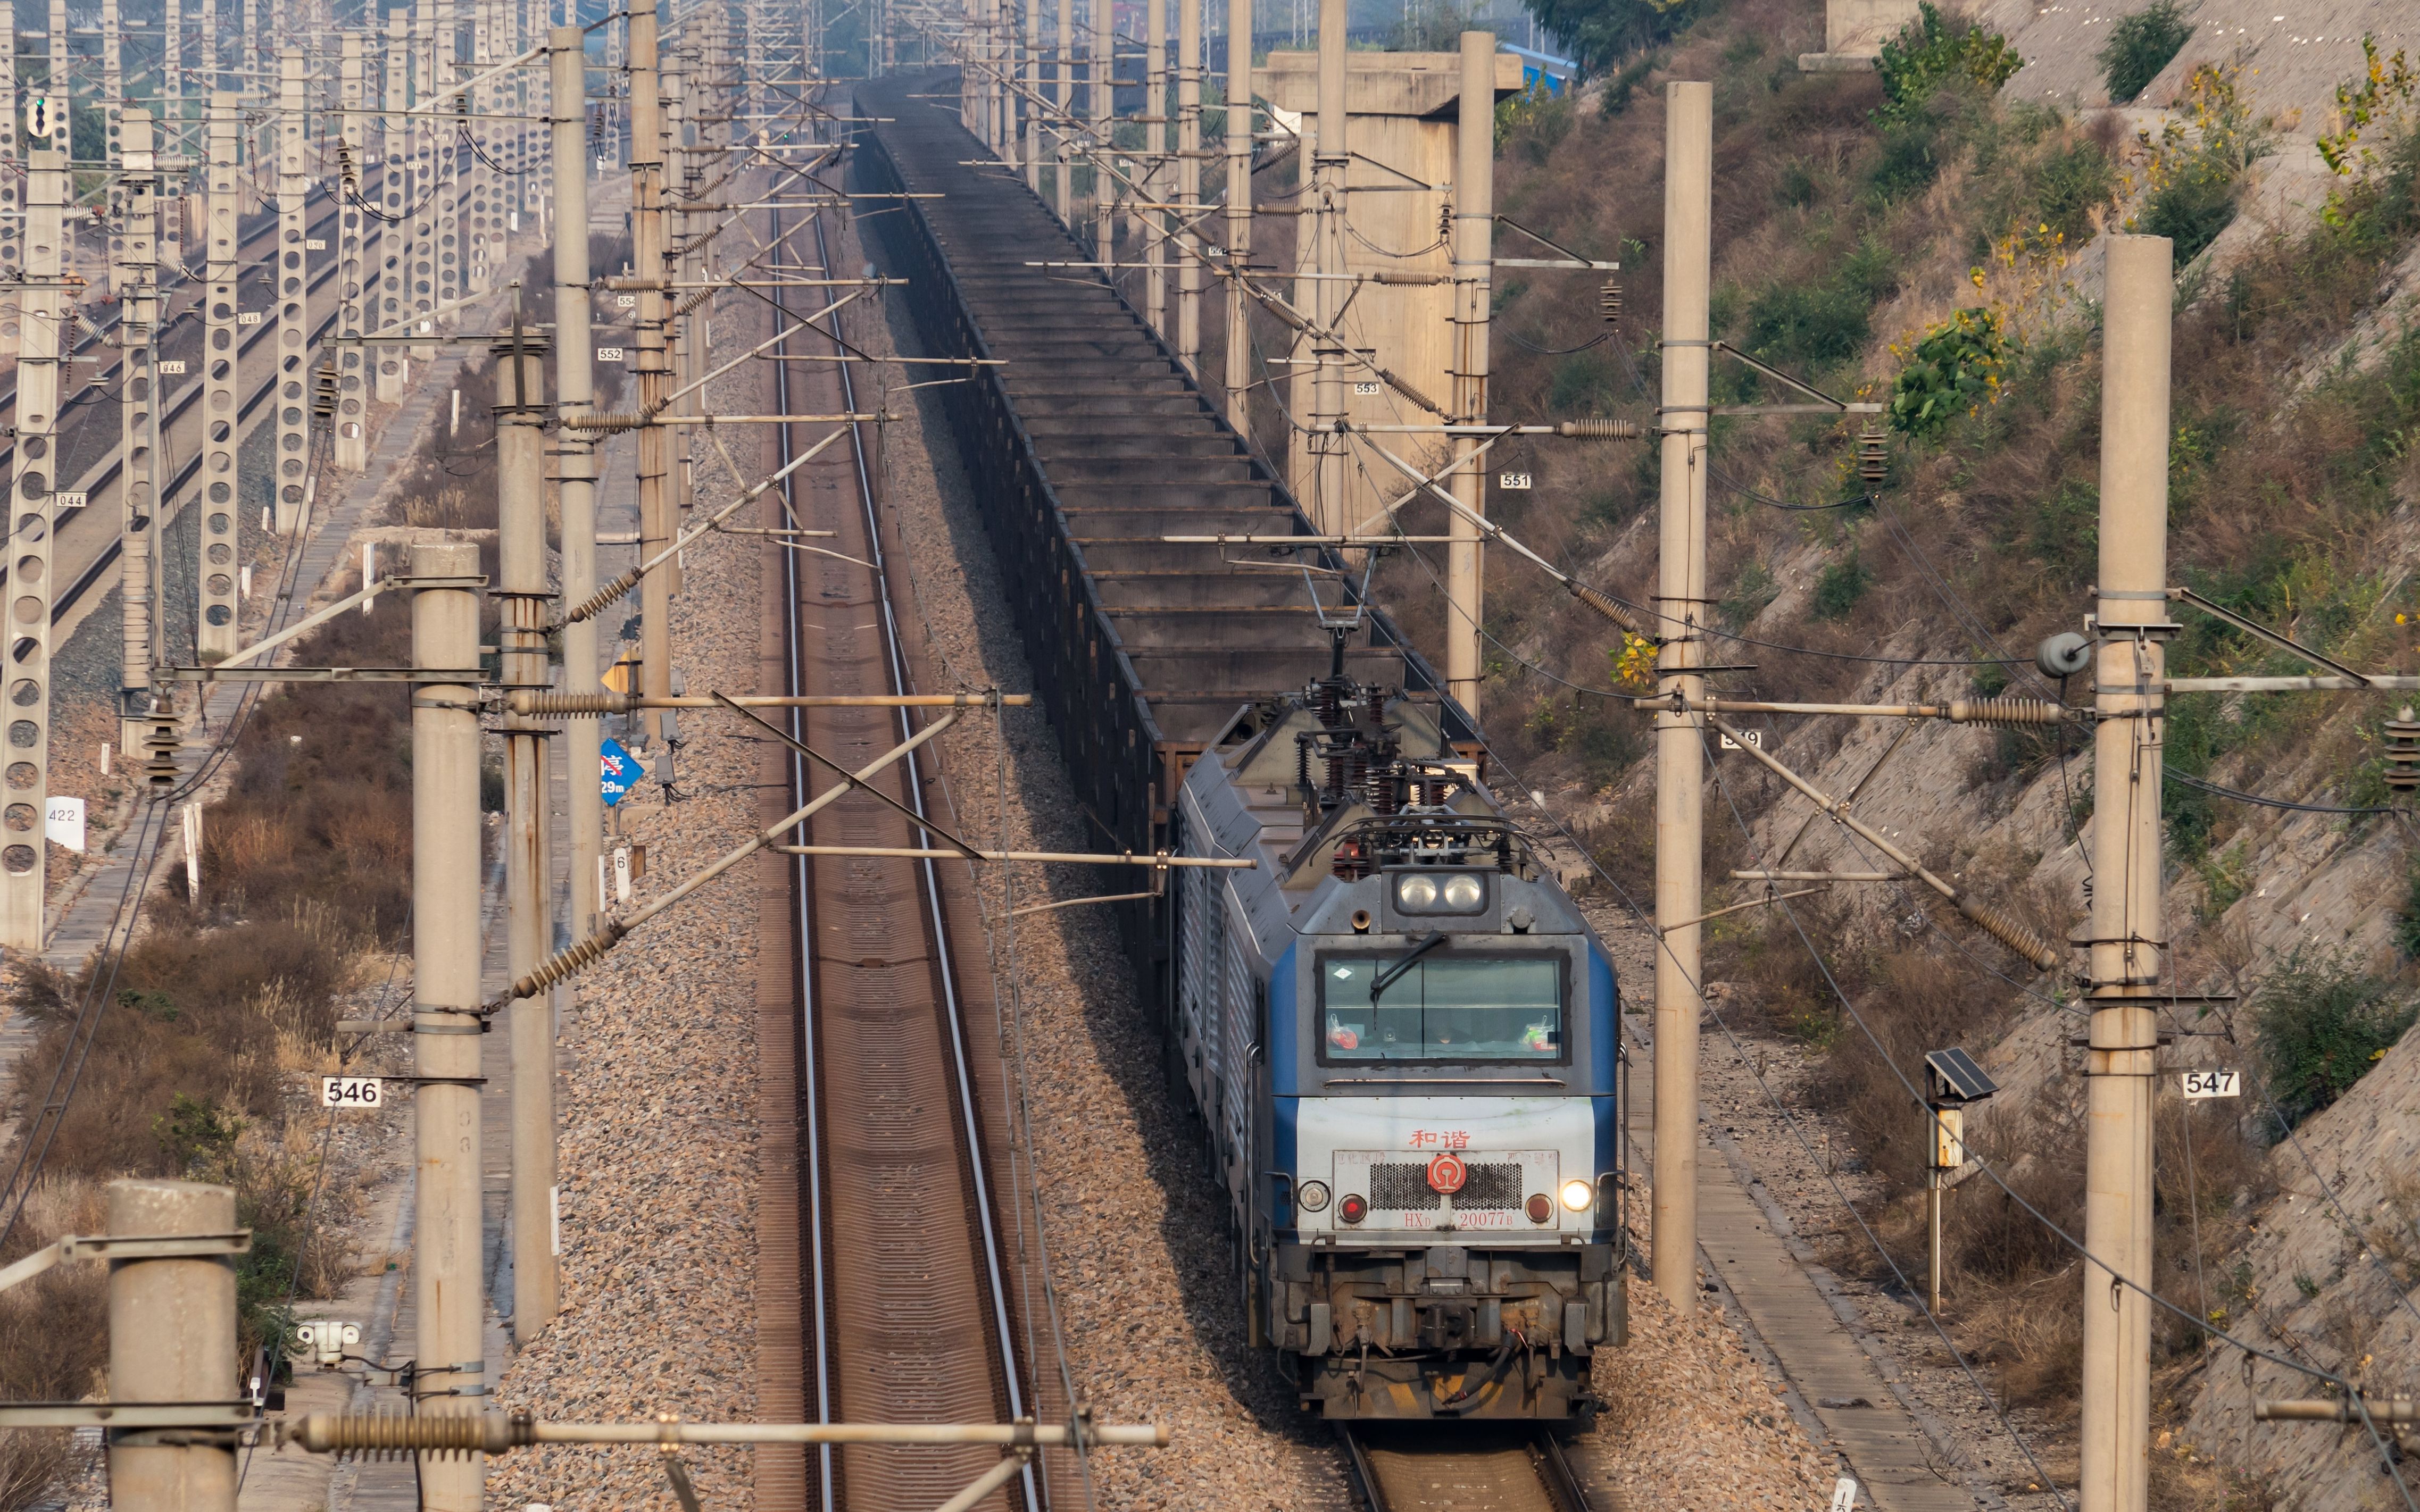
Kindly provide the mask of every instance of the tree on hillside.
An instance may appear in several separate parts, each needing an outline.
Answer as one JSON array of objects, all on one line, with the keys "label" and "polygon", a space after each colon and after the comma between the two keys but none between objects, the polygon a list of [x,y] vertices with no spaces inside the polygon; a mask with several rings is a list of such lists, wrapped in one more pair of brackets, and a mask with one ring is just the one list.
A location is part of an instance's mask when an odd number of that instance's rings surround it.
[{"label": "tree on hillside", "polygon": [[1624,55],[1665,42],[1694,20],[1704,8],[1704,0],[1524,0],[1527,7],[1564,51],[1590,72],[1603,71]]}]

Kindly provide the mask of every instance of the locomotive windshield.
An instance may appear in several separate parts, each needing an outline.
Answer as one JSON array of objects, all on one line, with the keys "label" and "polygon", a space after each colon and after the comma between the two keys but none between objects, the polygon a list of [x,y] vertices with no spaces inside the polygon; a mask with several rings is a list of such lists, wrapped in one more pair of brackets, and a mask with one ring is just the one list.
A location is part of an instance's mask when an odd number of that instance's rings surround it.
[{"label": "locomotive windshield", "polygon": [[[1321,957],[1321,1060],[1327,1062],[1387,1061],[1560,1061],[1565,1053],[1562,961],[1555,956],[1425,954],[1406,964],[1402,953]],[[1399,967],[1399,971],[1373,999],[1373,987]]]}]

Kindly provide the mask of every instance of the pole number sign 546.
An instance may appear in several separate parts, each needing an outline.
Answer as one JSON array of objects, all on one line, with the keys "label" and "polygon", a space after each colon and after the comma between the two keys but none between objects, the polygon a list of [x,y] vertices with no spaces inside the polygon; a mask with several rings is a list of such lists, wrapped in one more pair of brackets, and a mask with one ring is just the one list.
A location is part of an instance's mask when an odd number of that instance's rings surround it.
[{"label": "pole number sign 546", "polygon": [[321,1078],[321,1105],[335,1108],[374,1108],[383,1104],[382,1081],[378,1077],[326,1075]]}]

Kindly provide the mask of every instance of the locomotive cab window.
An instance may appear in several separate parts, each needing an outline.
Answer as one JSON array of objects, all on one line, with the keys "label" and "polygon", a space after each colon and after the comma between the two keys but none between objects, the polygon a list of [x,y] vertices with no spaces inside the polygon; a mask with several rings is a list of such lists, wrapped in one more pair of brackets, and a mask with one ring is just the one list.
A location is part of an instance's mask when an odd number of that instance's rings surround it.
[{"label": "locomotive cab window", "polygon": [[1558,955],[1422,953],[1406,960],[1410,947],[1391,953],[1320,956],[1320,1060],[1324,1063],[1513,1061],[1565,1061],[1564,959]]}]

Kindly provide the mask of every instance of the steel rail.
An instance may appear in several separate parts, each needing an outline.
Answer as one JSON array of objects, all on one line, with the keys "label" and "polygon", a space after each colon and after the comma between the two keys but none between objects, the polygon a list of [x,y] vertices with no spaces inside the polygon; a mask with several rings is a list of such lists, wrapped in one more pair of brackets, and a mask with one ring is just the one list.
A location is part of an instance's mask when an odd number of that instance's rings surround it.
[{"label": "steel rail", "polygon": [[[929,857],[916,861],[934,944],[951,1049],[951,1064],[972,1198],[973,1218],[980,1237],[996,1341],[1010,1417],[1022,1418],[1028,1412],[1001,1240],[992,1199],[963,1018],[963,1005],[943,908],[939,863]],[[894,610],[862,424],[848,423],[853,460],[868,536],[867,545],[876,581],[884,590],[876,595],[885,653],[893,694],[909,693],[912,683]],[[907,795],[919,819],[927,819],[922,762],[912,752],[908,759]],[[1029,1512],[1041,1512],[1044,1499],[1030,1459],[1018,1477]],[[835,364],[845,409],[854,412],[858,407],[852,370],[846,364]],[[822,217],[814,214],[818,267],[831,266]],[[788,364],[776,365],[782,410],[788,410]],[[902,739],[913,733],[914,714],[904,706],[896,713]],[[837,351],[843,345],[833,333],[822,332]]]}]

